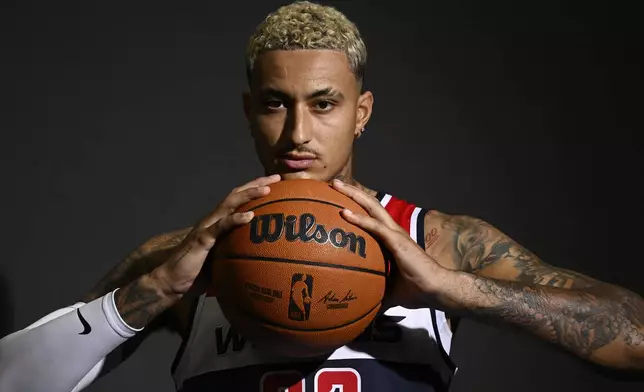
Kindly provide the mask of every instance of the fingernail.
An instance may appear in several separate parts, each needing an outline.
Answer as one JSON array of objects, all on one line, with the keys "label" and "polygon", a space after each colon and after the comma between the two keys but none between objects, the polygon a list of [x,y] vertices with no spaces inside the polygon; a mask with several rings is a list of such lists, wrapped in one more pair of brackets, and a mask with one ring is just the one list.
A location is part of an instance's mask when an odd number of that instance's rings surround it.
[{"label": "fingernail", "polygon": [[353,212],[352,211],[348,209],[344,209],[343,211],[348,215],[353,215]]},{"label": "fingernail", "polygon": [[334,179],[334,183],[337,185],[343,185],[343,182],[342,181],[338,179]]}]

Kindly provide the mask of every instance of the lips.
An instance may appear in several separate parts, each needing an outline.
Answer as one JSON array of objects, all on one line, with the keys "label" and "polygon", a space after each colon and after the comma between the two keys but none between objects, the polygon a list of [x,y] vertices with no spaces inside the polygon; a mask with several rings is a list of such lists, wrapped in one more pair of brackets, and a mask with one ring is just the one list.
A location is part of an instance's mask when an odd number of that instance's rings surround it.
[{"label": "lips", "polygon": [[309,168],[313,165],[316,158],[314,155],[308,154],[287,154],[280,158],[280,162],[290,169],[299,170],[304,170]]}]

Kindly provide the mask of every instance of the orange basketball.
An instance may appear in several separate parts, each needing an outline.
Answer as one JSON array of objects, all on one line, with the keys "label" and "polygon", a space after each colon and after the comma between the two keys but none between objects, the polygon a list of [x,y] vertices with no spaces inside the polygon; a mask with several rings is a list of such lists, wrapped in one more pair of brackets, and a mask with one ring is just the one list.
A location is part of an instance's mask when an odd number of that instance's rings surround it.
[{"label": "orange basketball", "polygon": [[360,335],[379,311],[385,290],[386,262],[381,246],[370,234],[345,220],[340,214],[342,208],[348,208],[355,212],[367,214],[361,206],[323,182],[312,180],[286,180],[272,185],[269,195],[242,206],[239,211],[253,211],[255,216],[249,224],[236,228],[220,239],[214,253],[213,282],[221,309],[234,329],[258,347],[291,356],[313,356],[329,352],[350,342]]}]

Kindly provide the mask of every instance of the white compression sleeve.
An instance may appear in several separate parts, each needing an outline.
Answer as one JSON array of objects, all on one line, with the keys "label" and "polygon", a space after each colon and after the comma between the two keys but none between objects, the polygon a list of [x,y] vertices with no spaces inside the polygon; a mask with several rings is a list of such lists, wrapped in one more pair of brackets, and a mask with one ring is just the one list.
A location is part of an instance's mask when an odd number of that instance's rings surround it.
[{"label": "white compression sleeve", "polygon": [[80,303],[54,312],[26,328],[9,335],[0,340],[0,391],[6,392],[29,391],[76,392],[87,386],[99,375],[106,355],[140,331],[129,327],[122,319],[117,310],[114,300],[114,291],[87,304]]}]

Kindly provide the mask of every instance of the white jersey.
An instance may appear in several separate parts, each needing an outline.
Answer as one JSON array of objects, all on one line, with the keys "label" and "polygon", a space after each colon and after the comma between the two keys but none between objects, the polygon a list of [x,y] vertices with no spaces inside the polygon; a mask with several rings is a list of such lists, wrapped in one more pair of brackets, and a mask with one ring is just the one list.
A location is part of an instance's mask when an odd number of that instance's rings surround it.
[{"label": "white jersey", "polygon": [[[191,392],[253,391],[262,392],[327,392],[446,391],[456,369],[449,357],[452,334],[443,311],[431,309],[408,309],[398,306],[387,310],[373,321],[361,336],[350,344],[339,348],[324,358],[302,360],[282,357],[258,350],[233,330],[222,313],[215,297],[204,293],[198,300],[189,336],[181,350],[173,367],[173,375],[178,392]],[[384,207],[422,248],[425,244],[424,221],[426,210],[382,192],[378,197]]]}]

